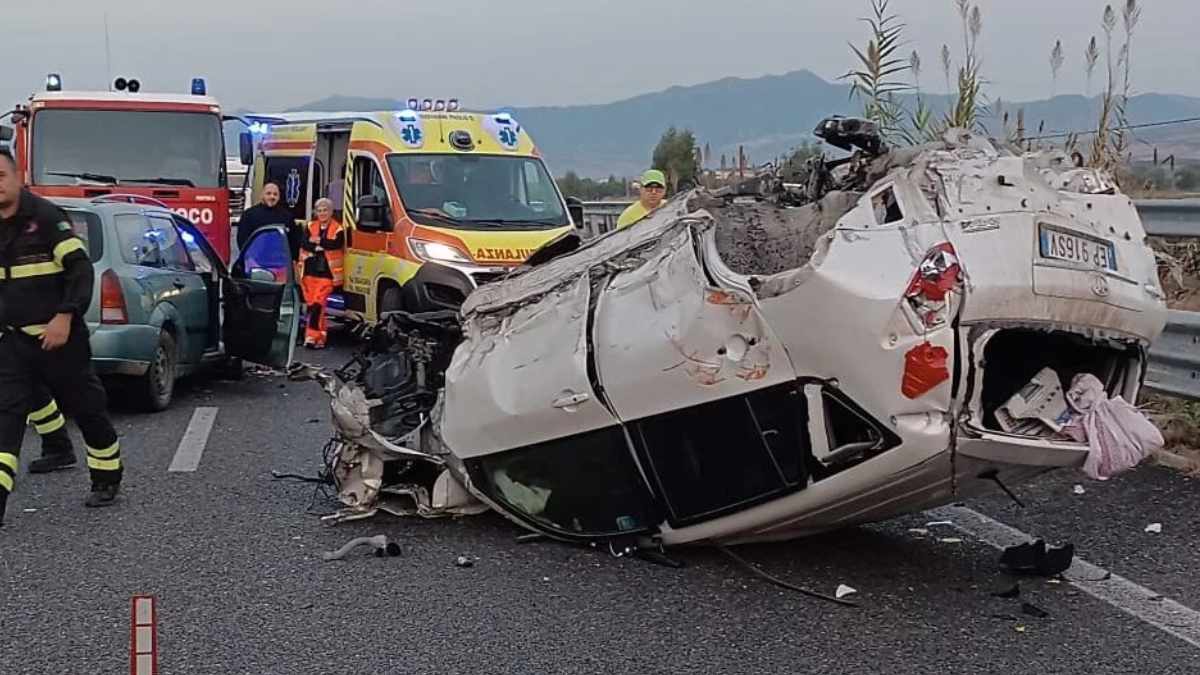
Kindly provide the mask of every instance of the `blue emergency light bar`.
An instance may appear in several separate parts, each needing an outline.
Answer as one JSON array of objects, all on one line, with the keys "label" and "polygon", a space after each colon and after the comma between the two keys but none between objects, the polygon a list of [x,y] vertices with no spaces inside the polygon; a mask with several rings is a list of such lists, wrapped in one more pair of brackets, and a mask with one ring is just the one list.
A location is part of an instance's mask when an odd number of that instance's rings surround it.
[{"label": "blue emergency light bar", "polygon": [[46,90],[53,92],[62,91],[62,79],[60,75],[56,73],[49,73],[46,78]]},{"label": "blue emergency light bar", "polygon": [[193,95],[202,96],[206,95],[206,81],[202,78],[193,78],[191,82],[191,92]]}]

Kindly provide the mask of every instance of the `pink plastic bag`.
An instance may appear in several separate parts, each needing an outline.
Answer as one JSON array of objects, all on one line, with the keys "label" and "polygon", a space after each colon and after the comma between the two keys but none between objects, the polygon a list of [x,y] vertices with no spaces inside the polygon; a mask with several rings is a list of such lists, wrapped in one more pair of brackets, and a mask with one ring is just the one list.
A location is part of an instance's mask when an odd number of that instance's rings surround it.
[{"label": "pink plastic bag", "polygon": [[1107,400],[1103,385],[1094,375],[1084,373],[1076,376],[1066,396],[1068,403],[1078,413],[1063,430],[1076,441],[1089,443],[1089,454],[1083,467],[1084,472],[1093,479],[1105,480],[1135,467],[1155,450],[1163,448],[1164,440],[1160,432],[1150,420],[1135,407],[1119,396]]}]

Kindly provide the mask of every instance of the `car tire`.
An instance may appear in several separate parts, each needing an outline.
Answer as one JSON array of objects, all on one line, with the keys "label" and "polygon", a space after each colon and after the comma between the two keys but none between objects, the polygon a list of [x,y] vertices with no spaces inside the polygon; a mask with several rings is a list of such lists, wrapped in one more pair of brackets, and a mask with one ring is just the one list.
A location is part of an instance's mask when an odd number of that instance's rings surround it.
[{"label": "car tire", "polygon": [[381,315],[386,312],[401,310],[404,308],[403,294],[400,288],[395,286],[388,286],[383,292],[380,298],[379,305],[379,314]]},{"label": "car tire", "polygon": [[161,331],[154,357],[145,375],[139,380],[137,388],[144,409],[150,412],[159,412],[168,408],[172,400],[177,370],[177,349],[175,340],[169,332]]}]

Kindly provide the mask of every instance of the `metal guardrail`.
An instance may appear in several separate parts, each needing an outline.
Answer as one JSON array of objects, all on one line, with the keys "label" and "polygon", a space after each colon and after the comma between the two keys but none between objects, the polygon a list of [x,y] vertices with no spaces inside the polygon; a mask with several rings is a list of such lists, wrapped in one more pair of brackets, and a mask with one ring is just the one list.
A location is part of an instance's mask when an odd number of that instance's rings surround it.
[{"label": "metal guardrail", "polygon": [[1162,393],[1200,401],[1200,312],[1171,311],[1165,331],[1151,347],[1145,387]]},{"label": "metal guardrail", "polygon": [[1135,205],[1141,218],[1145,231],[1153,236],[1200,237],[1200,199],[1147,199],[1135,201]]}]

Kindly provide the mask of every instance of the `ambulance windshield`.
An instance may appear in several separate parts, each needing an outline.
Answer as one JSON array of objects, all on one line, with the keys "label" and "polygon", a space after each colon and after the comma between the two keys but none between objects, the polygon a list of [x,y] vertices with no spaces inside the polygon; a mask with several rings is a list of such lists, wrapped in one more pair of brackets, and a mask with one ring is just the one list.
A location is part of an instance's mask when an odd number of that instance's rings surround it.
[{"label": "ambulance windshield", "polygon": [[543,163],[535,158],[510,156],[427,154],[395,154],[388,157],[389,166],[405,209],[411,218],[420,224],[475,229],[550,229],[567,226],[570,222],[554,183]]},{"label": "ambulance windshield", "polygon": [[38,185],[162,185],[184,187],[210,188],[223,187],[224,146],[220,116],[211,113],[46,109],[37,113],[32,124],[33,182]]}]

